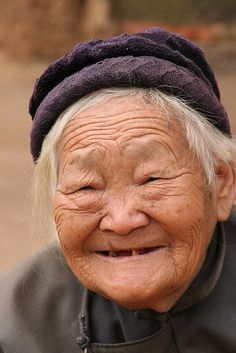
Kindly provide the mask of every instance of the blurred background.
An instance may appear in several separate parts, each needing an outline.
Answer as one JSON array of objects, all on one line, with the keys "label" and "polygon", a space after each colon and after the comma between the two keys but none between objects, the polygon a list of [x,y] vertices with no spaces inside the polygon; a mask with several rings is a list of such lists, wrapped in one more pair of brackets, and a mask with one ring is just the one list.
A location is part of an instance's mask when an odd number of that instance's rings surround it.
[{"label": "blurred background", "polygon": [[170,30],[178,32],[201,45],[205,50],[207,58],[214,68],[222,94],[222,99],[231,119],[233,133],[236,133],[236,0],[230,0],[127,0],[14,0],[8,1],[0,0],[0,156],[0,272],[14,265],[37,250],[48,242],[49,235],[39,232],[33,235],[30,225],[31,202],[30,195],[30,185],[33,165],[29,151],[29,133],[31,122],[27,110],[28,102],[35,80],[47,66],[49,62],[69,50],[75,43],[96,37],[105,37],[123,32],[135,32],[151,26],[160,26]]}]

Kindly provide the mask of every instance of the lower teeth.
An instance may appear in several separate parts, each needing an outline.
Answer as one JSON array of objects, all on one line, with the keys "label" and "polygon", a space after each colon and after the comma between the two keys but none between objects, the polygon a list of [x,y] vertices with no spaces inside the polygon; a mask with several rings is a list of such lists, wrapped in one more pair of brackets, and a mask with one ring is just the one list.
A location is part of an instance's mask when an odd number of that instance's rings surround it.
[{"label": "lower teeth", "polygon": [[108,254],[109,257],[121,257],[130,256],[141,255],[147,253],[148,253],[154,250],[156,248],[142,248],[144,249],[135,250],[119,251],[115,252],[113,251],[109,251]]}]

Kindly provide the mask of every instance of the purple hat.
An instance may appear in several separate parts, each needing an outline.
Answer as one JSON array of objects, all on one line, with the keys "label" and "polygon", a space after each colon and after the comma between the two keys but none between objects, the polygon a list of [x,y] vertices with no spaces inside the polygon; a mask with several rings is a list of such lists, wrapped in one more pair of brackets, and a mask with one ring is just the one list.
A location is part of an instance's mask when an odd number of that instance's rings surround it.
[{"label": "purple hat", "polygon": [[153,28],[136,34],[124,34],[105,40],[93,40],[89,42],[77,44],[69,53],[52,63],[37,81],[30,102],[29,110],[33,120],[33,124],[31,132],[31,151],[35,162],[39,156],[43,141],[60,114],[69,106],[85,95],[99,89],[111,87],[132,87],[155,88],[183,99],[193,108],[201,113],[214,125],[225,134],[230,136],[230,129],[229,120],[220,100],[220,93],[212,70],[207,62],[201,49],[193,43],[178,35],[159,28]]}]

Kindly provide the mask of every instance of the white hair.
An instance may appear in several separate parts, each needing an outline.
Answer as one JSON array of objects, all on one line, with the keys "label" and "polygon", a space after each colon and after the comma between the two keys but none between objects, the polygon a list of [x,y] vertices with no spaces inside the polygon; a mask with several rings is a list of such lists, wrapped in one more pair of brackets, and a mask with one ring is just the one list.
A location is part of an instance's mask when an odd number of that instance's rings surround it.
[{"label": "white hair", "polygon": [[157,112],[162,113],[169,119],[175,119],[181,124],[186,135],[186,139],[190,147],[194,152],[201,163],[205,174],[208,187],[211,188],[214,184],[215,176],[215,168],[218,161],[221,160],[235,168],[236,164],[236,146],[231,138],[225,135],[210,123],[209,123],[205,117],[190,107],[182,100],[174,96],[168,95],[156,89],[132,88],[111,88],[94,92],[81,99],[66,109],[59,117],[45,139],[42,148],[40,156],[38,159],[33,179],[33,194],[34,198],[33,213],[33,222],[35,223],[37,219],[55,239],[56,230],[53,217],[53,202],[55,194],[57,182],[57,167],[58,163],[57,148],[63,130],[68,122],[78,116],[83,111],[97,105],[110,99],[123,98],[128,104],[132,104],[133,98],[135,97],[142,101],[148,107],[149,101],[156,105]]}]

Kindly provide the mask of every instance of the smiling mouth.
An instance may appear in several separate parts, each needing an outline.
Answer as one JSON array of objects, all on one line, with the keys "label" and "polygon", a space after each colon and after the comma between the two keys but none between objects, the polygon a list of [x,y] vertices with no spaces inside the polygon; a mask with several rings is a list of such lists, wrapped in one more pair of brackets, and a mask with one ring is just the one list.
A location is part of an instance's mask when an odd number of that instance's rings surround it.
[{"label": "smiling mouth", "polygon": [[162,246],[156,246],[158,247],[143,248],[132,250],[127,250],[109,251],[99,251],[98,254],[109,257],[125,257],[130,256],[143,255],[154,251],[158,249],[162,248]]}]

